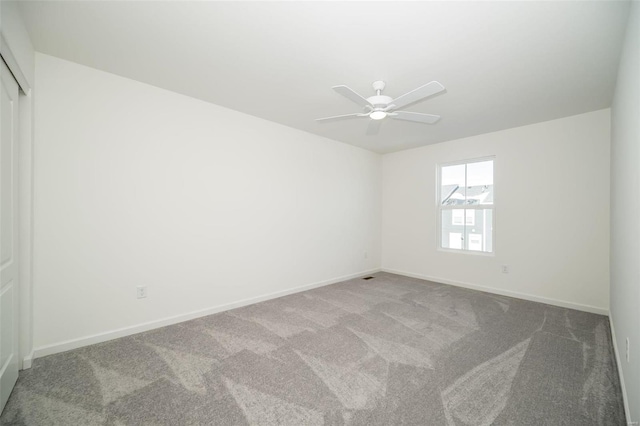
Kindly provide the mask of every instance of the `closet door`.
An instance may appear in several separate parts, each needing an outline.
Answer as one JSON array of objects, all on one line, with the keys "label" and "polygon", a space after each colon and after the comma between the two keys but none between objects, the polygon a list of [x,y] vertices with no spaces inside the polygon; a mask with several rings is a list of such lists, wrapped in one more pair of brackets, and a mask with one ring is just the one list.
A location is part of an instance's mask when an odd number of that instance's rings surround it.
[{"label": "closet door", "polygon": [[18,301],[19,297],[18,230],[18,151],[18,85],[6,65],[0,57],[0,220],[0,385],[0,413],[4,407],[15,384],[18,377]]}]

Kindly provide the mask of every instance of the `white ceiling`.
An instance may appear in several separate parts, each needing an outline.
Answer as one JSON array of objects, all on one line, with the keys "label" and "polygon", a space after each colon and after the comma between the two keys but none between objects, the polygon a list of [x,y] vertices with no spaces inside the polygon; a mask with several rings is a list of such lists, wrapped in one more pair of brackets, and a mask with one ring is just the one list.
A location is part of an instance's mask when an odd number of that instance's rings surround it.
[{"label": "white ceiling", "polygon": [[[21,7],[36,50],[207,101],[302,130],[383,153],[529,124],[609,107],[611,103],[629,2],[608,1],[450,2],[172,2],[134,1],[89,2],[23,1]],[[388,83],[384,94],[395,97],[435,79],[448,88],[446,93],[404,109],[442,115],[441,121],[432,126],[386,119],[378,136],[365,136],[366,119],[318,124],[315,118],[361,111],[358,107],[331,90],[334,85],[346,84],[366,97],[372,95],[371,82],[381,79]]]}]

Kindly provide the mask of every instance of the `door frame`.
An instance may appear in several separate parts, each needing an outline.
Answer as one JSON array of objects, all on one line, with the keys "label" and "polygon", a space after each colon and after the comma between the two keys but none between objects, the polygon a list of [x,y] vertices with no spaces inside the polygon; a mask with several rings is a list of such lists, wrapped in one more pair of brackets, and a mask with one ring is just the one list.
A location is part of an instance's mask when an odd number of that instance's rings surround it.
[{"label": "door frame", "polygon": [[0,60],[4,61],[17,82],[19,87],[18,112],[19,116],[18,131],[19,158],[18,163],[19,170],[18,175],[19,182],[18,186],[19,252],[19,309],[18,318],[19,348],[18,352],[19,360],[19,370],[31,368],[33,357],[33,278],[32,271],[33,257],[33,131],[33,92],[19,63],[13,53],[3,33],[0,30]]}]

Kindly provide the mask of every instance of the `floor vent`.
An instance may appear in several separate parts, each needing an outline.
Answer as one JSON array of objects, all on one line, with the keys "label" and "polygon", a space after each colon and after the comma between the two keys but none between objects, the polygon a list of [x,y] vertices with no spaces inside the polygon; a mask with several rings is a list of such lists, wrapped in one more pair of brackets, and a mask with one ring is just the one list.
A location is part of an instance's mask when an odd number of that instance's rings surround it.
[{"label": "floor vent", "polygon": [[375,278],[372,276],[367,276],[369,277],[364,277],[363,280],[369,280]]}]

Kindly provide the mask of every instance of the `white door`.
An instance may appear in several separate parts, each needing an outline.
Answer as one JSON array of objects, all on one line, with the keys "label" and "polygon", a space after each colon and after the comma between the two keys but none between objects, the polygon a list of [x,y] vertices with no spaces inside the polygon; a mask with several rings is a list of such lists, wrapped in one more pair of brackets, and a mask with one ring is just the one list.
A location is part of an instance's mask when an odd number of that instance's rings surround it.
[{"label": "white door", "polygon": [[2,411],[17,380],[19,364],[18,359],[18,302],[19,292],[18,273],[19,269],[18,260],[18,225],[17,204],[18,172],[17,168],[18,160],[18,85],[4,63],[0,58],[0,180],[0,345],[0,412]]}]

